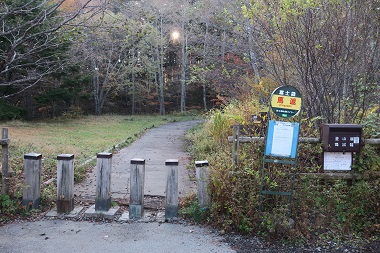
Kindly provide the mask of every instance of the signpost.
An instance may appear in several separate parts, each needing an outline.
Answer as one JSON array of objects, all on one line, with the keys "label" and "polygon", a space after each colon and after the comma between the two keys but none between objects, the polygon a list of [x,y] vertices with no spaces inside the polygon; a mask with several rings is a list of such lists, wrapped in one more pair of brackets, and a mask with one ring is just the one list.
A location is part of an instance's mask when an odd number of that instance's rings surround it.
[{"label": "signpost", "polygon": [[[287,85],[276,88],[271,95],[270,104],[271,110],[277,117],[287,119],[287,121],[270,120],[270,109],[268,112],[268,123],[265,150],[263,160],[262,175],[260,191],[259,209],[260,213],[262,211],[263,195],[275,195],[286,196],[289,198],[288,211],[288,216],[290,216],[291,210],[292,197],[294,186],[295,171],[297,156],[298,138],[300,129],[302,101],[302,97],[299,91],[294,87]],[[270,165],[276,169],[282,169],[286,166],[290,166],[291,174],[290,190],[286,191],[268,188],[265,183],[268,174],[266,171]],[[298,115],[298,122],[289,121],[289,119]]]},{"label": "signpost", "polygon": [[274,90],[271,97],[271,107],[274,113],[278,116],[284,118],[289,118],[297,115],[301,111],[302,99],[300,92],[295,88],[291,86],[282,86]]}]

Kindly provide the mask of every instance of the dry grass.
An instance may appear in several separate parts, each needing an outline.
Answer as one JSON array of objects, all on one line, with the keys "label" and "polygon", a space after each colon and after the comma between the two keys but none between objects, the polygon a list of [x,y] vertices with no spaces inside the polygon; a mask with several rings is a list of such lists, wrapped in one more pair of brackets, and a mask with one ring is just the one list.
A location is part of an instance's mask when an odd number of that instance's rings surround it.
[{"label": "dry grass", "polygon": [[130,116],[109,115],[105,116],[89,116],[84,118],[71,120],[59,120],[44,122],[30,122],[12,121],[0,124],[0,127],[8,127],[9,137],[11,140],[11,145],[22,147],[29,152],[41,153],[45,156],[54,156],[64,153],[69,153],[73,154],[80,160],[85,160],[93,156],[97,153],[111,148],[115,145],[129,139],[134,138],[139,134],[147,129],[168,122],[161,117],[147,116]]},{"label": "dry grass", "polygon": [[112,150],[115,145],[120,144],[124,146],[128,145],[147,129],[163,124],[169,121],[177,120],[191,119],[190,117],[168,116],[164,117],[156,116],[133,116],[105,115],[103,116],[88,116],[78,119],[64,119],[36,122],[11,121],[1,123],[0,128],[7,127],[11,141],[9,153],[9,162],[10,170],[15,171],[17,177],[22,178],[23,166],[23,155],[27,153],[40,153],[43,157],[43,164],[42,179],[43,181],[54,177],[56,172],[56,157],[60,154],[74,154],[75,160],[76,180],[83,179],[86,168],[81,168],[81,164],[93,157],[98,153],[108,150]]}]

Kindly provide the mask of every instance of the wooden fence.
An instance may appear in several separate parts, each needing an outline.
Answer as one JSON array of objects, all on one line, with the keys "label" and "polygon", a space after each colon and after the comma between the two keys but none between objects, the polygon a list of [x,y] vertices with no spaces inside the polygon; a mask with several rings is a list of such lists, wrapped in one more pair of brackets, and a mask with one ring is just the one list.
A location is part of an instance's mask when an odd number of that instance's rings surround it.
[{"label": "wooden fence", "polygon": [[[239,154],[240,144],[248,143],[263,142],[265,141],[265,137],[259,137],[245,136],[241,135],[241,131],[242,127],[241,125],[232,125],[233,131],[233,136],[228,136],[228,142],[232,144],[232,158],[235,165],[239,164]],[[354,179],[359,180],[368,178],[368,176],[366,175],[347,173],[298,173],[297,175],[301,176],[305,176],[313,178],[324,179],[328,180],[331,179],[343,179],[350,180]],[[321,143],[321,138],[316,138],[300,137],[298,141],[300,143],[304,143],[317,144]],[[364,139],[364,145],[380,145],[380,139]],[[380,173],[374,175],[374,177],[380,177]]]}]

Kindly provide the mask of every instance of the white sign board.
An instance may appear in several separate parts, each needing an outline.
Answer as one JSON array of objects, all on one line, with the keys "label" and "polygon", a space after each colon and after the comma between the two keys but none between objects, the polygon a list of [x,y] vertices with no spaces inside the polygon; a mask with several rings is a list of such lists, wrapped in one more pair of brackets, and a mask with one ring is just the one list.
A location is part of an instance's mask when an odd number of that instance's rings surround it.
[{"label": "white sign board", "polygon": [[272,138],[273,143],[272,146],[271,153],[280,156],[289,156],[291,155],[293,136],[293,127],[291,123],[285,122],[278,122],[274,125],[273,136],[273,140]]},{"label": "white sign board", "polygon": [[269,156],[273,156],[295,158],[296,156],[297,147],[298,141],[299,127],[299,123],[290,122],[286,122],[276,121],[270,120],[268,126],[268,130],[266,146],[265,155]]},{"label": "white sign board", "polygon": [[324,170],[333,171],[349,171],[351,170],[352,160],[352,152],[348,152],[344,153],[340,152],[324,152],[324,157],[323,162],[324,160],[323,166]]}]

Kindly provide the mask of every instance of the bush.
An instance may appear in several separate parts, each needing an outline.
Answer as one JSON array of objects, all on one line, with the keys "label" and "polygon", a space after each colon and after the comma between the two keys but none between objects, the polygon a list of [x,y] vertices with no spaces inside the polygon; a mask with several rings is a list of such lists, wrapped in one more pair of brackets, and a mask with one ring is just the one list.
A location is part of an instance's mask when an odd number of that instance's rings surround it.
[{"label": "bush", "polygon": [[[311,239],[337,241],[344,239],[348,235],[380,237],[380,215],[380,182],[379,178],[380,170],[380,146],[365,145],[360,154],[356,155],[352,169],[352,173],[361,174],[364,180],[353,181],[341,180],[328,181],[302,176],[296,176],[291,213],[294,221],[294,228],[290,219],[285,219],[288,211],[286,198],[282,196],[265,196],[263,213],[258,212],[261,178],[262,161],[264,149],[264,143],[256,143],[244,144],[240,145],[240,162],[237,166],[233,164],[231,155],[232,145],[227,142],[227,136],[232,134],[231,126],[235,124],[248,125],[251,114],[257,114],[261,109],[258,103],[254,101],[254,96],[247,95],[240,102],[235,101],[220,110],[215,110],[209,114],[204,125],[187,135],[193,145],[191,150],[195,160],[208,160],[210,164],[210,183],[209,187],[212,200],[212,206],[210,210],[210,223],[228,231],[235,230],[245,233],[254,233],[262,235],[267,235],[302,241]],[[301,143],[298,148],[298,160],[296,172],[313,173],[321,172],[322,162],[321,157],[322,149],[320,144],[313,144]],[[263,179],[273,190],[289,182],[288,175],[281,166],[277,166],[271,171],[271,176]],[[379,138],[379,121],[377,115],[372,114],[363,121],[364,138]],[[313,119],[303,118],[301,125],[301,137],[319,137],[318,122],[322,119],[318,117]]]},{"label": "bush", "polygon": [[2,100],[0,100],[0,120],[10,120],[17,119],[21,118],[23,111],[21,108],[8,104]]}]

